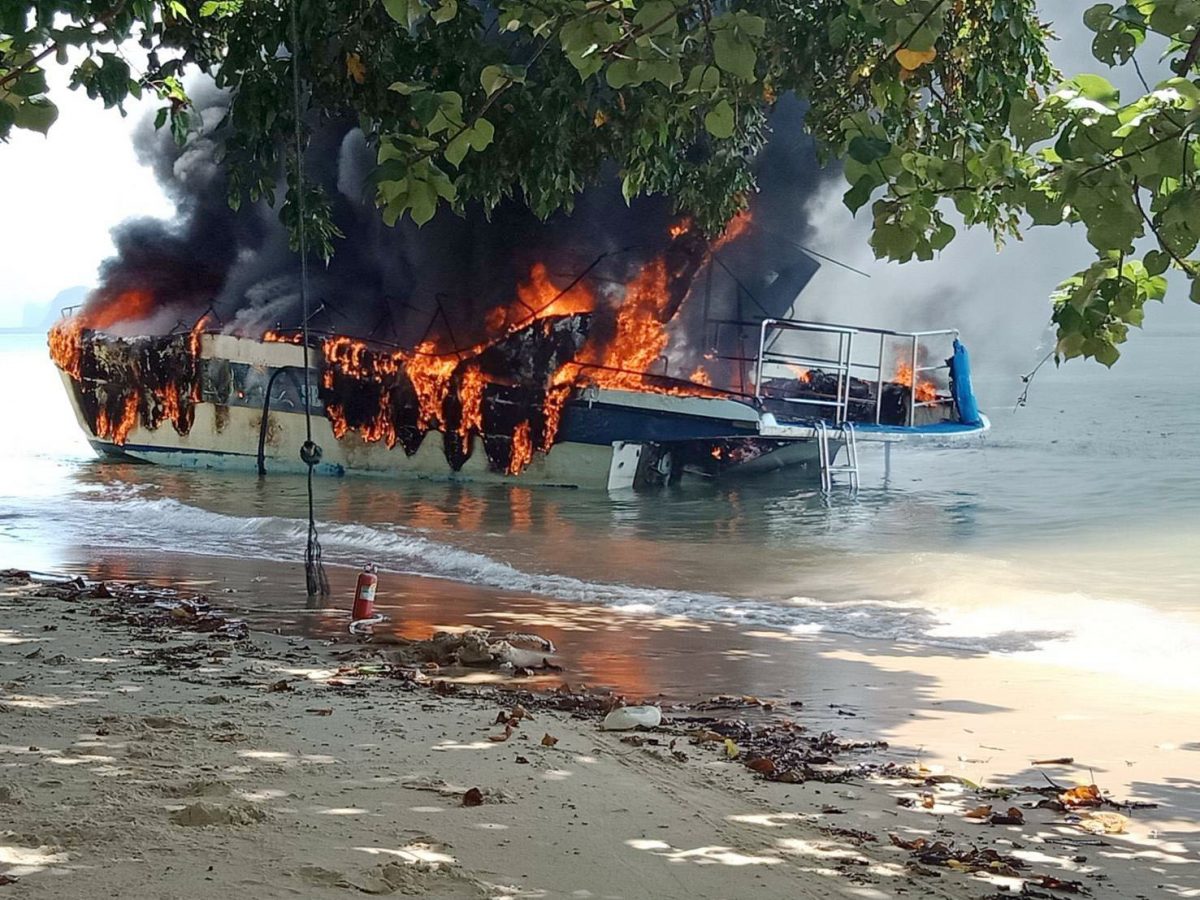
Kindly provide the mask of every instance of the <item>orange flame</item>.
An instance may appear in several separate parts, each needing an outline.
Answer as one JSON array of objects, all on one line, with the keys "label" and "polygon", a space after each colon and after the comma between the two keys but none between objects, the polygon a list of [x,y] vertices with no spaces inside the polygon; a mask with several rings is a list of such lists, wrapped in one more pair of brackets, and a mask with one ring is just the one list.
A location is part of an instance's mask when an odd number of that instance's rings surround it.
[{"label": "orange flame", "polygon": [[262,341],[300,344],[303,340],[303,334],[300,332],[293,332],[285,333],[272,329],[268,329],[262,336]]},{"label": "orange flame", "polygon": [[406,356],[402,364],[416,391],[419,407],[418,428],[434,428],[441,424],[442,406],[448,394],[450,379],[459,361],[457,356],[436,355],[436,348],[432,341],[425,341],[416,348],[413,356]]},{"label": "orange flame", "polygon": [[542,452],[549,452],[557,436],[560,425],[563,408],[571,393],[573,388],[571,384],[560,385],[556,384],[547,392],[543,407],[545,423],[542,437],[539,448]]},{"label": "orange flame", "polygon": [[691,231],[694,223],[692,217],[685,217],[670,225],[668,229],[669,235],[673,238],[679,238]]},{"label": "orange flame", "polygon": [[[162,396],[158,398],[162,415],[162,421],[171,421],[179,431],[182,427],[182,413],[178,388],[174,383],[168,383],[164,389]],[[198,384],[196,390],[198,391]]]},{"label": "orange flame", "polygon": [[482,432],[483,428],[482,410],[483,396],[486,381],[478,365],[470,365],[465,369],[460,383],[459,394],[462,409],[458,431],[462,442],[463,453],[470,451],[472,435]]},{"label": "orange flame", "polygon": [[660,257],[647,264],[626,287],[625,299],[618,313],[616,335],[605,349],[601,364],[609,368],[625,370],[614,374],[618,383],[636,387],[643,382],[639,373],[646,373],[660,359],[668,341],[665,325],[660,319],[663,307],[667,300],[667,272],[665,260]]},{"label": "orange flame", "polygon": [[[404,355],[398,351],[394,353],[372,353],[365,343],[347,336],[336,336],[325,340],[323,346],[325,365],[322,378],[323,386],[328,389],[334,386],[335,373],[339,372],[356,379],[382,381],[400,370]],[[394,446],[397,438],[390,415],[387,392],[381,390],[379,405],[372,420],[358,428],[364,442],[384,441],[388,447]],[[335,438],[342,438],[350,429],[342,405],[329,402],[325,407]]]},{"label": "orange flame", "polygon": [[81,379],[83,321],[76,315],[56,322],[50,330],[48,337],[51,357],[57,367],[66,373],[77,382]]},{"label": "orange flame", "polygon": [[541,318],[592,312],[596,306],[596,296],[581,280],[561,289],[551,281],[546,265],[538,261],[531,267],[529,281],[517,285],[517,301],[506,306],[494,307],[485,317],[488,334],[493,340],[520,329]]},{"label": "orange flame", "polygon": [[[127,384],[124,380],[95,395],[95,420],[92,424],[93,433],[99,438],[123,444],[139,421],[148,429],[154,429],[169,420],[179,434],[185,434],[192,425],[192,404],[201,401],[201,388],[197,363],[200,358],[202,336],[207,330],[212,317],[206,313],[193,326],[182,347],[176,343],[176,350],[184,350],[193,365],[178,371],[143,373],[138,362],[124,362],[137,384]],[[149,290],[128,290],[112,296],[94,295],[83,308],[57,322],[48,334],[50,355],[57,366],[73,380],[83,386],[84,332],[102,332],[116,325],[147,321],[156,311],[155,297]],[[101,364],[99,371],[89,376],[104,381],[107,364]],[[119,408],[115,417],[109,413],[114,406]],[[172,335],[163,341],[178,341]]]},{"label": "orange flame", "polygon": [[[915,395],[916,402],[930,402],[938,399],[937,385],[933,382],[925,379],[918,379]],[[911,363],[899,362],[892,378],[893,382],[912,389],[913,381],[913,369]]]},{"label": "orange flame", "polygon": [[533,449],[530,433],[530,424],[528,420],[520,422],[515,428],[512,437],[512,448],[507,473],[511,475],[519,474],[529,463],[532,459]]},{"label": "orange flame", "polygon": [[99,409],[96,419],[95,432],[98,438],[110,440],[119,445],[124,444],[129,434],[137,423],[138,411],[138,399],[136,393],[130,393],[126,397],[119,419],[114,422],[110,420],[103,405]]},{"label": "orange flame", "polygon": [[739,239],[748,231],[752,223],[752,215],[749,209],[744,209],[735,214],[727,224],[724,231],[712,244],[710,250],[716,251]]},{"label": "orange flame", "polygon": [[77,382],[81,377],[82,349],[82,333],[85,329],[103,330],[121,322],[134,322],[146,319],[154,312],[155,303],[153,295],[149,291],[131,290],[123,292],[112,298],[90,298],[84,308],[56,323],[50,330],[49,341],[51,356],[56,365]]}]

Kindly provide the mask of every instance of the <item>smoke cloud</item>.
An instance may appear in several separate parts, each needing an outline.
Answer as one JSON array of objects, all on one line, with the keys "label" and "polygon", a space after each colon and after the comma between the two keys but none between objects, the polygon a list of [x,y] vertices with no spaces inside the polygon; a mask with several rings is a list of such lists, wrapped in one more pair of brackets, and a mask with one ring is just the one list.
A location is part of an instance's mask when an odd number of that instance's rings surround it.
[{"label": "smoke cloud", "polygon": [[[333,202],[334,221],[344,234],[329,265],[310,265],[310,328],[412,346],[434,335],[442,347],[465,347],[482,338],[487,311],[511,303],[536,262],[546,266],[554,283],[564,287],[585,271],[589,287],[600,297],[619,301],[625,282],[669,244],[668,227],[678,219],[666,197],[642,197],[625,204],[614,173],[583,193],[571,214],[559,213],[542,223],[517,202],[502,203],[487,217],[477,207],[460,216],[443,209],[423,228],[404,220],[392,229],[382,223],[367,181],[374,157],[359,129],[337,122],[318,127],[305,157],[306,175],[323,185]],[[301,325],[298,260],[274,211],[262,202],[233,210],[227,205],[225,173],[218,162],[220,126],[229,98],[209,85],[198,85],[191,93],[199,111],[199,132],[182,148],[147,119],[135,137],[139,158],[152,169],[178,210],[174,220],[134,219],[114,229],[117,256],[102,264],[98,299],[129,291],[150,291],[155,300],[153,318],[113,330],[147,333],[188,327],[211,309],[225,330],[258,337],[267,329],[292,329]],[[803,133],[803,106],[790,98],[780,103],[771,123],[772,139],[756,163],[761,190],[753,199],[754,227],[701,271],[672,325],[672,367],[681,368],[721,339],[713,320],[785,312],[819,266],[799,245],[810,235],[808,202],[828,175],[818,167],[812,142]]]}]

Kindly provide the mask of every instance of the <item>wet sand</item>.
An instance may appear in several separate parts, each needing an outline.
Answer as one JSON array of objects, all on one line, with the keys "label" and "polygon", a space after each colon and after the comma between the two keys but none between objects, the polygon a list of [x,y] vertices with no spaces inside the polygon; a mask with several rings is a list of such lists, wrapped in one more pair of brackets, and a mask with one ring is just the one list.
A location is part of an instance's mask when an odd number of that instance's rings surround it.
[{"label": "wet sand", "polygon": [[[1200,893],[1200,693],[996,655],[944,651],[822,634],[801,635],[741,628],[733,624],[653,617],[480,588],[443,580],[384,574],[376,607],[390,619],[379,630],[420,639],[441,628],[477,627],[534,631],[556,642],[563,673],[524,680],[532,686],[581,685],[610,688],[628,696],[690,702],[719,693],[803,701],[802,720],[810,730],[831,729],[850,738],[889,741],[889,758],[990,785],[1098,784],[1117,798],[1159,804],[1156,809],[1137,810],[1130,821],[1131,859],[1162,863],[1163,874],[1188,871],[1189,897]],[[155,559],[135,556],[105,564],[77,563],[66,568],[98,578],[150,577],[207,593],[217,603],[245,617],[257,628],[321,639],[344,637],[355,571],[330,567],[333,591],[327,606],[311,609],[304,600],[298,566],[181,555]],[[475,683],[501,680],[498,674],[480,672],[465,679]],[[1070,765],[1032,765],[1035,760],[1073,758]]]}]

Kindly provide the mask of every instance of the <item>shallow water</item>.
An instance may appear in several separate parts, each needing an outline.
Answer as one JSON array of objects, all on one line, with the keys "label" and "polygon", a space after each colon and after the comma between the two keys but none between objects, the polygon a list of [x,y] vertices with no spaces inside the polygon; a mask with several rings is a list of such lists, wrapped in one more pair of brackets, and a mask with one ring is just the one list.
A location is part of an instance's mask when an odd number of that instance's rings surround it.
[{"label": "shallow water", "polygon": [[[964,446],[897,448],[886,476],[882,450],[863,448],[863,489],[855,499],[842,491],[828,499],[784,473],[759,480],[682,486],[648,495],[347,478],[318,481],[318,511],[326,560],[353,565],[372,560],[383,568],[641,614],[666,614],[806,633],[820,631],[928,646],[1021,655],[1175,686],[1200,686],[1200,669],[1190,659],[1200,646],[1200,487],[1200,406],[1193,395],[1200,364],[1193,350],[1197,333],[1140,334],[1113,372],[1083,363],[1040,375],[1027,408],[1011,411],[1019,385],[981,381],[979,388],[994,423],[993,432]],[[100,555],[139,557],[141,572],[163,551],[281,560],[299,560],[303,549],[304,483],[299,478],[241,476],[99,463],[83,441],[39,335],[0,335],[0,419],[8,424],[0,452],[0,564],[49,569]]]}]

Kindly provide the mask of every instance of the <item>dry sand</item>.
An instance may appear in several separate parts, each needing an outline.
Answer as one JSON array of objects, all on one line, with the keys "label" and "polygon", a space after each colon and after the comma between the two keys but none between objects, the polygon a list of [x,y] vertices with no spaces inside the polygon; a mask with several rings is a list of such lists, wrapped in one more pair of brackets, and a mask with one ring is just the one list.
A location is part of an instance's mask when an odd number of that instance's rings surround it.
[{"label": "dry sand", "polygon": [[[506,742],[490,742],[500,701],[488,686],[450,697],[396,680],[335,678],[337,663],[324,642],[261,634],[233,643],[190,632],[102,621],[105,601],[65,603],[15,583],[0,590],[0,882],[0,897],[53,898],[347,897],[360,892],[431,897],[730,898],[769,896],[796,898],[998,897],[1044,875],[1077,883],[1097,898],[1200,896],[1200,865],[1192,822],[1181,820],[1179,803],[1128,812],[1127,834],[1096,836],[1053,809],[1030,809],[1038,795],[984,800],[956,781],[854,779],[848,784],[768,782],[726,757],[720,744],[694,746],[678,727],[639,747],[597,729],[595,720],[539,709]],[[890,843],[890,833],[908,841],[922,837],[1024,860],[1022,879],[913,864],[911,853]],[[987,825],[962,815],[982,803],[1023,807],[1024,825]],[[463,794],[479,787],[489,802],[464,807]],[[1071,896],[1063,891],[1034,886],[1031,896]],[[1198,782],[1178,778],[1179,792],[1194,794]],[[862,731],[868,715],[846,721]],[[1071,766],[1046,770],[1065,779]],[[291,691],[269,689],[285,679]]]}]

